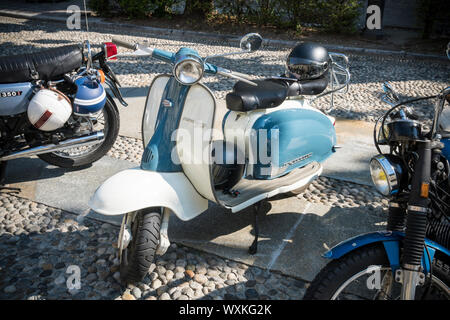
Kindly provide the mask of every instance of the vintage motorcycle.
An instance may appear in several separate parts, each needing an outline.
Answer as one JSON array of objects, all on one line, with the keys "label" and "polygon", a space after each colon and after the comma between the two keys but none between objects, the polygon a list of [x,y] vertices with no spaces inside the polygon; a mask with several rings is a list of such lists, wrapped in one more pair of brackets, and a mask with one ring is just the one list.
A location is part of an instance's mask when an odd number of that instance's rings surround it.
[{"label": "vintage motorcycle", "polygon": [[[92,55],[89,42],[85,41],[82,45],[72,45],[49,49],[36,53],[0,57],[0,186],[4,180],[7,161],[14,159],[36,155],[48,163],[65,168],[81,167],[92,163],[104,156],[115,142],[119,129],[119,113],[114,101],[104,88],[104,83],[108,84],[114,94],[125,107],[127,105],[120,94],[118,80],[108,65],[106,60],[114,58],[118,48],[112,43],[105,43],[97,54]],[[94,68],[93,63],[98,63],[98,67]]]},{"label": "vintage motorcycle", "polygon": [[[398,96],[389,84],[385,83],[383,87],[385,94],[382,99],[393,106],[378,120],[374,128],[374,142],[379,154],[370,160],[370,170],[373,182],[377,190],[384,196],[390,198],[386,232],[367,233],[344,241],[324,254],[325,258],[334,259],[319,272],[307,290],[304,299],[377,299],[381,300],[400,299],[404,300],[437,299],[450,299],[450,268],[450,224],[449,220],[450,214],[450,107],[444,108],[446,101],[450,103],[450,88],[443,89],[437,96],[420,98],[400,102]],[[406,104],[432,98],[437,98],[432,124],[425,121],[418,121],[419,117]],[[389,147],[389,153],[381,151],[383,145]]]},{"label": "vintage motorcycle", "polygon": [[[113,39],[114,43],[135,51],[116,56],[150,56],[173,65],[173,74],[158,75],[150,86],[142,122],[144,151],[140,167],[122,171],[106,180],[96,191],[88,205],[96,212],[106,215],[124,215],[118,239],[121,278],[124,283],[139,281],[145,276],[156,254],[163,255],[170,244],[167,233],[170,212],[184,221],[192,219],[208,209],[208,200],[233,212],[253,206],[255,239],[249,249],[250,254],[256,253],[258,238],[258,210],[260,201],[279,194],[302,189],[319,176],[322,171],[321,163],[335,151],[336,137],[333,118],[312,107],[307,96],[314,97],[345,90],[350,79],[347,56],[329,52],[324,47],[310,43],[301,43],[290,52],[287,63],[287,75],[254,81],[247,75],[216,66],[205,61],[215,57],[252,52],[259,49],[263,39],[255,33],[242,37],[240,44],[241,51],[203,58],[193,49],[183,48],[173,53]],[[205,74],[224,76],[239,80],[226,98],[227,112],[222,121],[223,140],[212,140],[216,101],[211,91],[199,82]],[[329,84],[332,89],[324,93]]]}]

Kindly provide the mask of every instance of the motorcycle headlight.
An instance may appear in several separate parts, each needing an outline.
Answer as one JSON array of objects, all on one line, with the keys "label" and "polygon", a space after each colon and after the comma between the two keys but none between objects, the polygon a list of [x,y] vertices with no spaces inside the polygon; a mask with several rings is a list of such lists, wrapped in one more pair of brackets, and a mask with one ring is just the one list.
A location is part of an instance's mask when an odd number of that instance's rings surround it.
[{"label": "motorcycle headlight", "polygon": [[195,56],[183,56],[175,63],[174,70],[174,76],[181,84],[186,85],[191,85],[197,83],[202,78],[204,71],[204,65],[200,58]]},{"label": "motorcycle headlight", "polygon": [[403,170],[403,165],[400,159],[398,159],[394,156],[388,155],[377,155],[371,159],[370,164],[370,171],[373,183],[378,192],[385,196],[393,195],[399,192],[400,188],[403,186],[405,178],[405,170]]}]

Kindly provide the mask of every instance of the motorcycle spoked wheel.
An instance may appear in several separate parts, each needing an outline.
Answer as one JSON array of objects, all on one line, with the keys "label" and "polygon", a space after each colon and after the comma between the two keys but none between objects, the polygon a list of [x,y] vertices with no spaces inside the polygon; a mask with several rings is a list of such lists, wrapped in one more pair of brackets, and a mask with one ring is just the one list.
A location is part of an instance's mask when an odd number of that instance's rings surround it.
[{"label": "motorcycle spoked wheel", "polygon": [[[363,246],[347,254],[338,259],[332,261],[322,269],[313,281],[305,293],[304,300],[372,300],[376,299],[387,300],[396,300],[400,299],[401,287],[400,283],[395,282],[392,273],[385,250],[382,244]],[[426,299],[435,300],[450,300],[450,294],[449,288],[450,282],[450,277],[448,265],[435,258],[433,261],[432,270],[433,278],[427,277],[424,285],[416,287],[416,300]],[[380,284],[379,289],[369,289],[368,282],[372,283],[369,277],[374,274],[366,272],[370,266],[380,266]],[[427,291],[426,297],[423,295]]]},{"label": "motorcycle spoked wheel", "polygon": [[126,248],[122,249],[120,265],[120,277],[122,284],[126,285],[142,281],[148,272],[151,265],[154,261],[157,248],[159,244],[161,218],[161,214],[153,208],[138,212],[131,224],[131,231],[132,239]]},{"label": "motorcycle spoked wheel", "polygon": [[104,116],[99,118],[98,122],[104,125],[103,132],[104,130],[104,140],[100,143],[92,146],[80,147],[76,147],[56,152],[47,153],[38,155],[39,158],[50,164],[63,168],[74,168],[88,165],[102,158],[111,148],[115,142],[119,132],[120,123],[119,114],[111,101],[108,97],[102,111]]}]

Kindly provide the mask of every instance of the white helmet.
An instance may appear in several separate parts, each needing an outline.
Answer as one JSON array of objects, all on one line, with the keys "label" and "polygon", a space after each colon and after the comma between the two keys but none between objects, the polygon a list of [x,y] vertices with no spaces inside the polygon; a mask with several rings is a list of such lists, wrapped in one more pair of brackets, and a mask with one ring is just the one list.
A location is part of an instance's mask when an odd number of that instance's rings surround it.
[{"label": "white helmet", "polygon": [[61,93],[57,91],[46,89],[41,89],[34,95],[29,104],[27,114],[30,122],[38,129],[45,131],[52,131],[61,128],[69,118],[72,112],[72,107],[69,99]]}]

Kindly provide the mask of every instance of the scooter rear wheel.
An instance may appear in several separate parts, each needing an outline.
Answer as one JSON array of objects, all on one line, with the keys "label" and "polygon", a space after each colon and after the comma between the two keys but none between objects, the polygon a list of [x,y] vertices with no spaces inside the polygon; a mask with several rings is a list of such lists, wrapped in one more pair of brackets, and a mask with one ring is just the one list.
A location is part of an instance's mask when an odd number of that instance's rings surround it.
[{"label": "scooter rear wheel", "polygon": [[131,225],[132,238],[127,247],[122,250],[122,257],[120,265],[120,274],[121,282],[126,285],[127,284],[139,282],[143,280],[154,260],[155,255],[159,242],[161,218],[161,214],[153,209],[151,210],[138,212],[134,220]]}]

